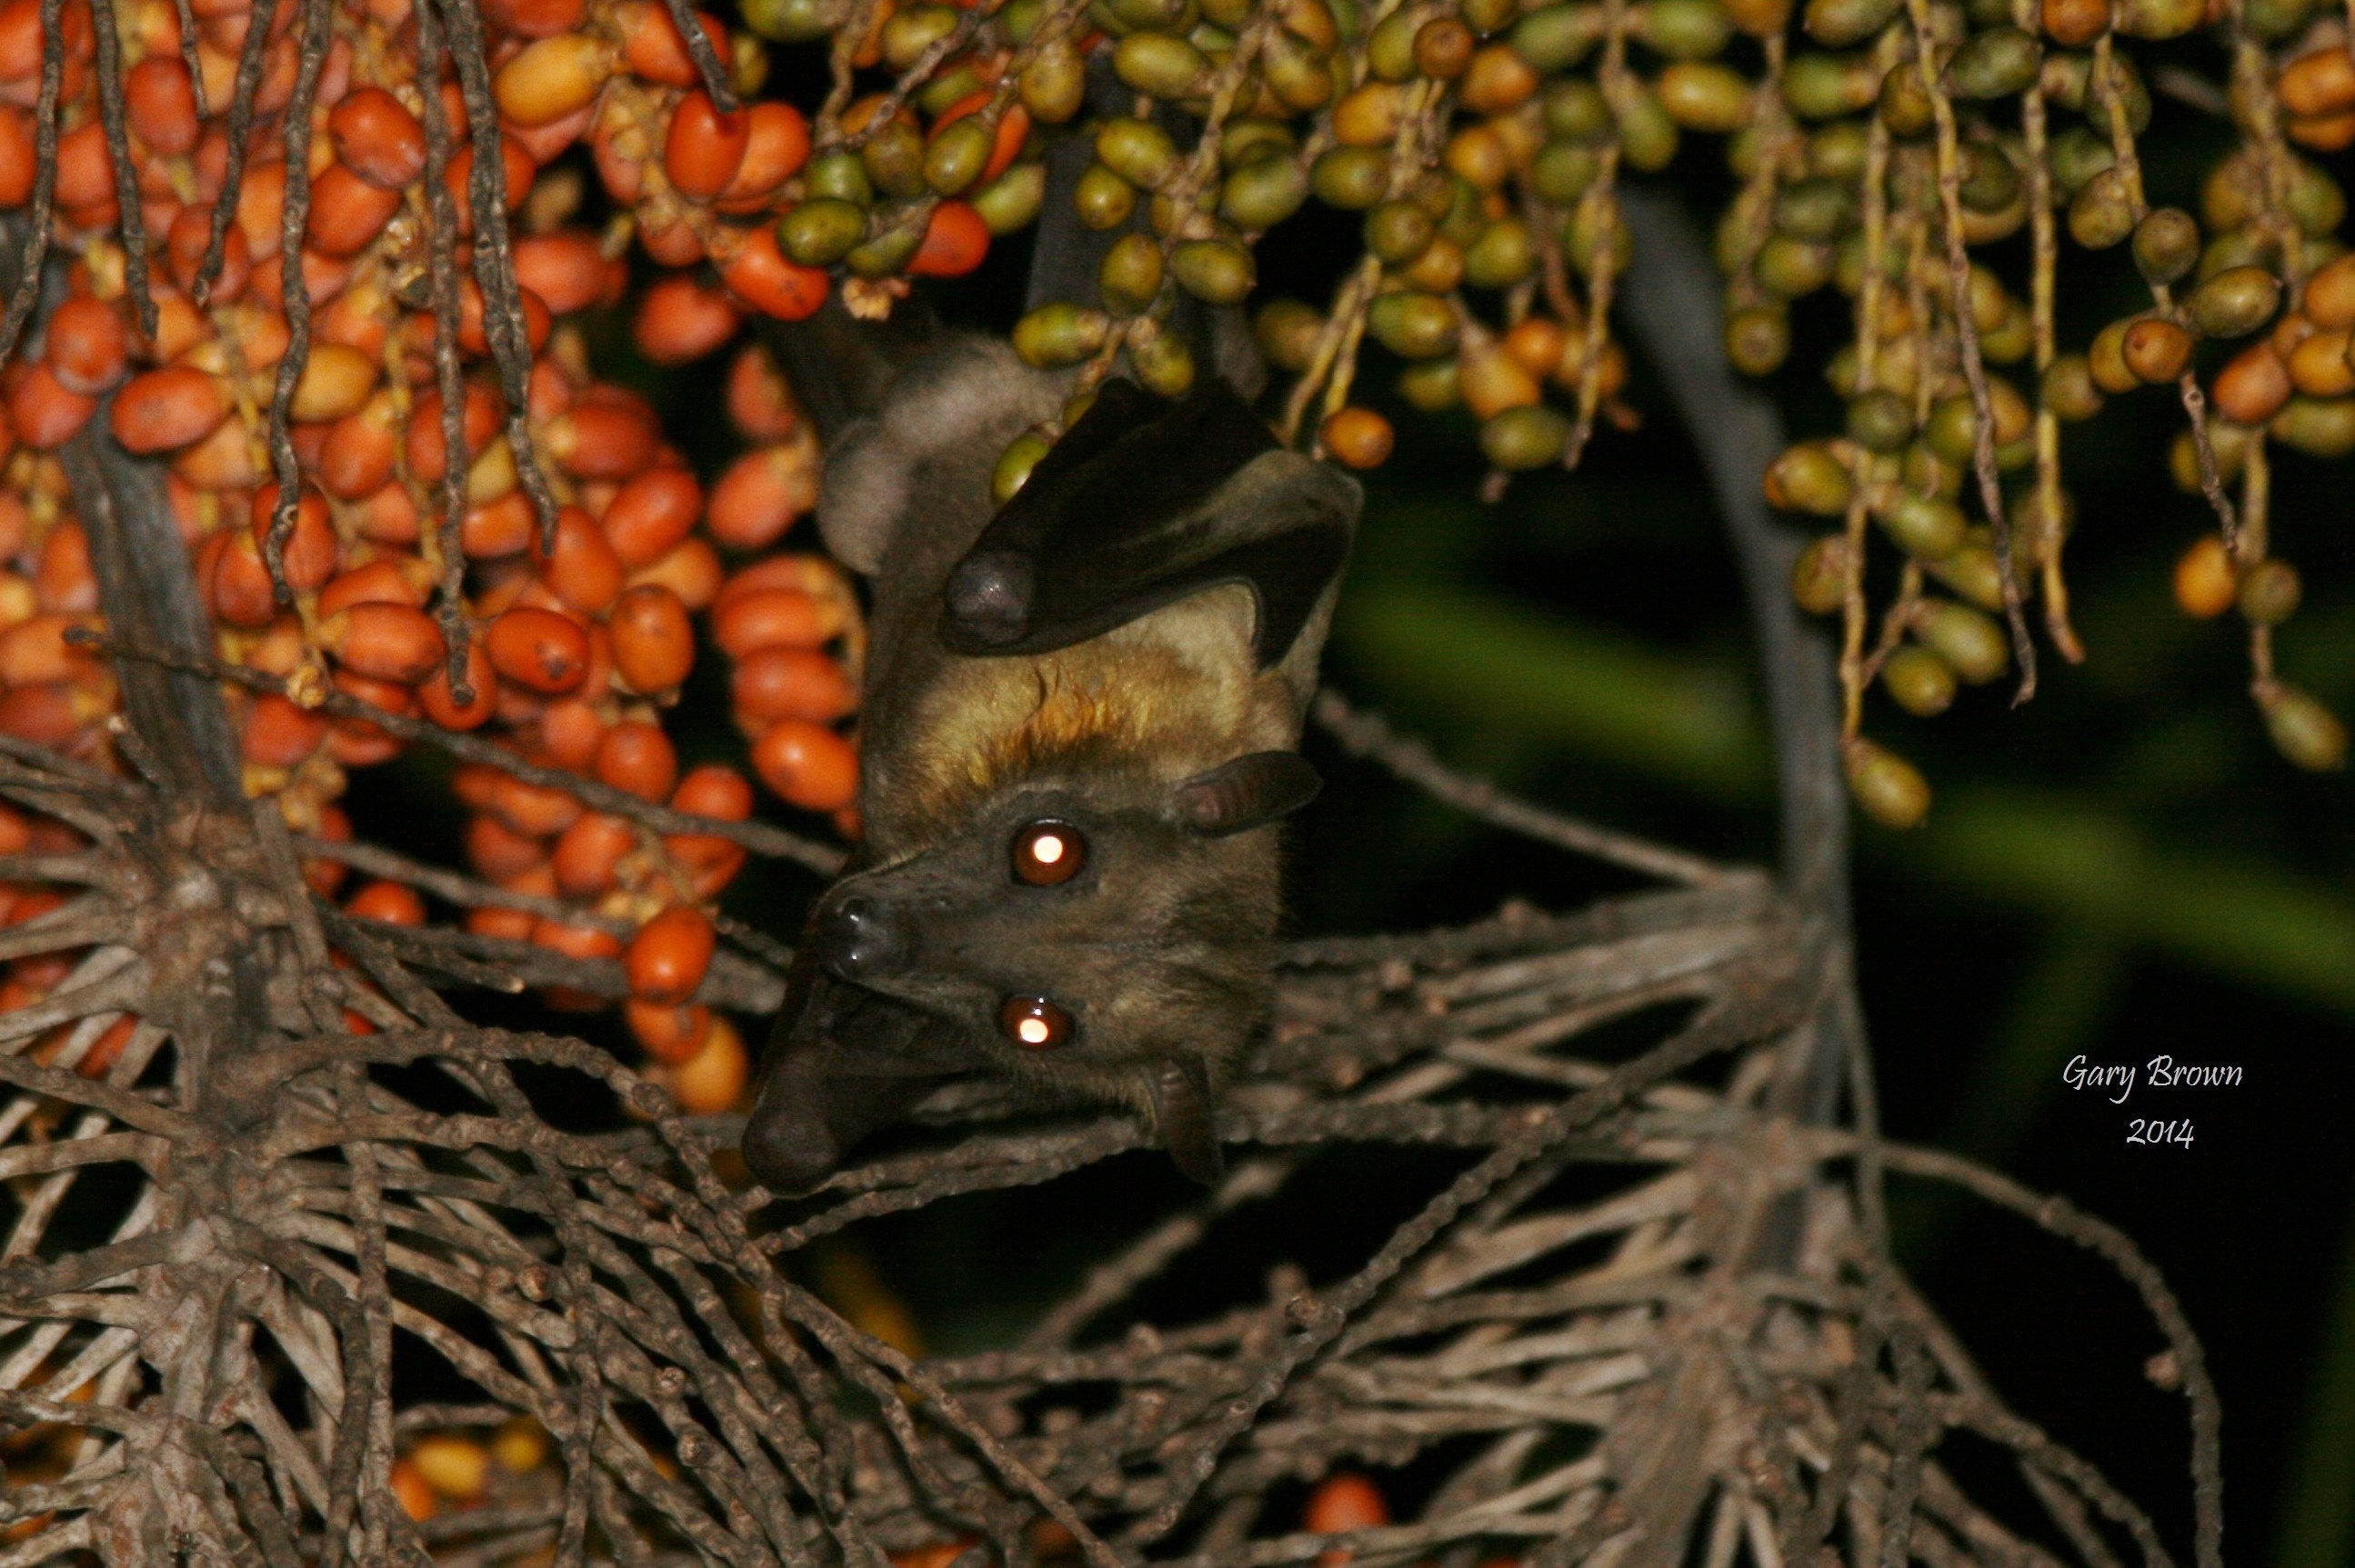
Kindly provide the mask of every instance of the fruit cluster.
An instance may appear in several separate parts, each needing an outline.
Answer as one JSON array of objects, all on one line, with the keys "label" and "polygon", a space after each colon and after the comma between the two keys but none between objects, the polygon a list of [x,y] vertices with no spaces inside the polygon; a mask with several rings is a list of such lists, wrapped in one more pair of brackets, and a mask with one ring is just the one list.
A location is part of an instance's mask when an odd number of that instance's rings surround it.
[{"label": "fruit cluster", "polygon": [[[2334,460],[2355,448],[2355,368],[2346,358],[2345,196],[2330,175],[2291,149],[2344,142],[2334,115],[2355,104],[2315,84],[2347,70],[2343,42],[2317,30],[2307,5],[2244,5],[2214,16],[2197,0],[1977,0],[1957,9],[1895,0],[1809,0],[1799,20],[1808,47],[1772,53],[1758,111],[1729,149],[1745,186],[1721,228],[1720,252],[1730,277],[1728,352],[1746,370],[1773,370],[1788,352],[1791,302],[1828,286],[1849,296],[1853,335],[1826,368],[1848,408],[1844,433],[1786,451],[1766,480],[1777,505],[1841,522],[1798,563],[1793,591],[1803,607],[1843,620],[1850,785],[1866,810],[1892,826],[1921,821],[1930,790],[1913,766],[1859,734],[1866,689],[1877,683],[1901,709],[1927,715],[2018,664],[2027,691],[2034,680],[2026,605],[2040,601],[2046,637],[2070,661],[2083,657],[2071,621],[2062,556],[2078,509],[2062,482],[2060,429],[2146,388],[2164,388],[2185,410],[2173,468],[2185,489],[2206,498],[2213,530],[2186,554],[2176,580],[2187,612],[2212,616],[2236,606],[2249,626],[2255,697],[2277,747],[2296,765],[2326,769],[2344,763],[2345,730],[2324,706],[2275,674],[2271,633],[2296,607],[2297,574],[2272,553],[2270,450]],[[2197,213],[2149,202],[2137,146],[2154,111],[2133,48],[2211,27],[2229,60],[2231,140],[2203,177]],[[2147,303],[2100,328],[2080,352],[2062,352],[2054,304],[2062,255],[2124,250]],[[1898,569],[1874,630],[1867,593],[1876,535],[1893,547]],[[1989,257],[2025,256],[2016,270]]]},{"label": "fruit cluster", "polygon": [[[102,38],[83,0],[58,8],[48,41],[38,0],[0,6],[0,208],[31,208],[33,268],[63,284],[45,310],[12,312],[5,335],[30,329],[0,379],[8,465],[0,528],[0,731],[72,752],[101,750],[115,696],[107,663],[70,634],[99,628],[91,556],[61,459],[69,443],[98,440],[157,463],[228,672],[250,792],[275,795],[295,828],[336,840],[346,771],[391,758],[413,730],[371,722],[371,713],[482,735],[532,776],[477,763],[458,775],[474,871],[522,904],[473,908],[472,929],[625,965],[635,1036],[717,1110],[745,1076],[741,1042],[691,1005],[717,945],[709,906],[745,859],[738,843],[592,811],[554,780],[576,775],[687,814],[741,821],[755,803],[742,770],[681,767],[662,719],[694,666],[700,627],[734,663],[734,705],[753,774],[790,805],[849,822],[857,759],[840,727],[855,705],[858,609],[847,583],[823,558],[775,546],[815,500],[816,446],[762,351],[740,352],[727,383],[730,416],[750,449],[707,493],[642,397],[596,379],[572,316],[625,297],[629,226],[666,262],[709,261],[713,274],[668,273],[634,302],[635,341],[657,363],[684,363],[725,347],[749,314],[806,315],[828,284],[776,250],[773,217],[809,153],[805,118],[783,102],[733,107],[731,88],[756,86],[760,49],[733,50],[714,21],[701,64],[662,5],[564,3],[485,6],[478,38],[441,37],[425,8],[224,5],[117,6]],[[584,139],[626,216],[602,236],[577,224],[584,182],[554,161]],[[354,895],[354,913],[414,923],[426,912],[415,889],[379,881]],[[420,57],[448,65],[434,91],[421,90]],[[333,892],[343,868],[319,861],[314,883]],[[54,158],[38,156],[45,124],[59,130]]]}]

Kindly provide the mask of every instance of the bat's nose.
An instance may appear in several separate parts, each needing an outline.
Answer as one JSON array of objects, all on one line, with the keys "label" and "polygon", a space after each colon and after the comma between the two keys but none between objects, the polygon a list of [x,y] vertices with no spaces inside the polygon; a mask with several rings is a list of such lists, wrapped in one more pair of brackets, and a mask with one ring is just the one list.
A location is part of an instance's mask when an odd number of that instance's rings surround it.
[{"label": "bat's nose", "polygon": [[868,981],[896,973],[908,959],[911,945],[908,932],[888,906],[871,898],[857,897],[833,904],[821,917],[816,934],[821,960],[837,978],[852,982]]}]

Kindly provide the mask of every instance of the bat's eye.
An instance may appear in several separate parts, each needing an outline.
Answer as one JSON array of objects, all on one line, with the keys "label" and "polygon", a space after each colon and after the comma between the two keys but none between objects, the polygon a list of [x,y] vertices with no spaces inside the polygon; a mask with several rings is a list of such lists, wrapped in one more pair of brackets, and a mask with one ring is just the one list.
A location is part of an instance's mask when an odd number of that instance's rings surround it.
[{"label": "bat's eye", "polygon": [[1022,883],[1036,886],[1053,886],[1068,881],[1081,871],[1086,857],[1086,840],[1078,829],[1064,821],[1046,820],[1028,824],[1017,832],[1010,847],[1013,873]]},{"label": "bat's eye", "polygon": [[1017,995],[1005,1000],[998,1017],[1001,1030],[1009,1041],[1028,1050],[1050,1050],[1067,1043],[1072,1033],[1072,1021],[1068,1012],[1044,997]]}]

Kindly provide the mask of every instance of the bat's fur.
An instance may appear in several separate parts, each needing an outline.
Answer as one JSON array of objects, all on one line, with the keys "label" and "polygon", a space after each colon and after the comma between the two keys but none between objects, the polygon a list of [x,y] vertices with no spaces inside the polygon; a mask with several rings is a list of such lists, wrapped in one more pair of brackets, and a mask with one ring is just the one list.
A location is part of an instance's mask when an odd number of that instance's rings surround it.
[{"label": "bat's fur", "polygon": [[[864,845],[857,865],[822,901],[813,933],[850,906],[889,916],[896,960],[856,985],[923,1014],[893,1026],[893,1041],[921,1037],[926,1070],[957,1058],[1056,1097],[1125,1105],[1154,1117],[1174,1150],[1187,1135],[1208,1152],[1209,1107],[1236,1055],[1264,1019],[1279,897],[1276,834],[1205,826],[1184,810],[1187,784],[1251,756],[1295,749],[1338,583],[1328,583],[1292,647],[1263,670],[1254,658],[1256,597],[1241,581],[1207,587],[1074,645],[1036,654],[960,655],[943,644],[943,585],[994,517],[989,473],[1007,441],[1061,408],[1068,379],[1026,367],[1002,343],[954,338],[902,376],[878,415],[847,429],[830,454],[819,513],[833,552],[871,578],[874,599],[861,734]],[[879,1065],[874,1048],[826,1039],[789,1003],[748,1138],[747,1156],[792,1185],[819,1176],[846,1140],[879,1118],[870,1107],[836,1105],[851,1083],[889,1083],[902,1102],[912,1068]],[[1246,542],[1303,498],[1355,519],[1355,483],[1296,454],[1274,450],[1242,464],[1201,507],[1202,536]],[[1071,822],[1087,835],[1085,867],[1067,885],[1041,889],[1015,882],[1008,850],[1022,827],[1045,817]],[[1076,1021],[1071,1043],[1043,1053],[1009,1043],[996,1022],[1006,997],[1049,996]],[[786,1103],[792,1094],[829,1098],[821,1116]]]}]

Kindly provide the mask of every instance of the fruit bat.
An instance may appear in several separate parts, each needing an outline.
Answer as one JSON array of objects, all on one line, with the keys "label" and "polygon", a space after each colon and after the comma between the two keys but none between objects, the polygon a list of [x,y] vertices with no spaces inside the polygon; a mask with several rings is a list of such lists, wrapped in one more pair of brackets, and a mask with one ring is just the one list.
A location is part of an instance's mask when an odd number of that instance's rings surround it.
[{"label": "fruit bat", "polygon": [[1172,401],[1113,378],[1002,507],[992,503],[992,471],[1008,442],[1064,409],[1070,378],[1029,368],[996,340],[953,336],[902,366],[874,407],[831,440],[818,515],[829,548],[870,582],[872,608],[861,726],[863,845],[814,908],[763,1065],[742,1150],[754,1174],[778,1191],[806,1190],[947,1078],[986,1074],[1041,1101],[1124,1107],[1146,1118],[1184,1172],[1208,1182],[1221,1168],[1213,1117],[1222,1084],[1269,1011],[1271,948],[1279,911],[1277,821],[1316,792],[1317,776],[1295,750],[1359,508],[1359,486],[1332,468],[1282,447],[1221,375]]}]

